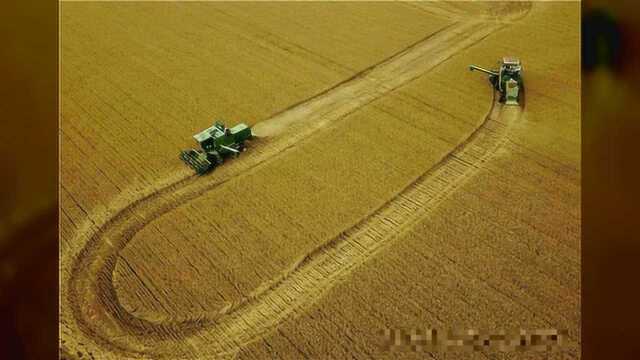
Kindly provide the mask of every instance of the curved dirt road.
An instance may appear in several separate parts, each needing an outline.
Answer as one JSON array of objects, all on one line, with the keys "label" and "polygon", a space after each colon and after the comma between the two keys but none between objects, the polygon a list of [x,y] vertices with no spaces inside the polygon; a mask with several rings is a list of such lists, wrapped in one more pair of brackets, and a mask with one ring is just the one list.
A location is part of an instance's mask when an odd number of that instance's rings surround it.
[{"label": "curved dirt road", "polygon": [[[492,156],[503,140],[508,126],[519,117],[518,109],[494,106],[482,125],[443,159],[382,207],[356,225],[309,254],[299,263],[268,286],[258,290],[246,301],[216,314],[204,314],[198,319],[143,319],[134,317],[121,306],[115,293],[112,276],[120,252],[137,233],[153,220],[229,180],[275,159],[280,154],[328,123],[342,118],[398,87],[429,71],[461,50],[476,43],[506,25],[478,20],[456,22],[344,82],[255,126],[256,134],[272,138],[261,140],[243,160],[229,163],[201,182],[195,175],[180,179],[126,206],[92,231],[77,234],[75,241],[86,244],[80,251],[61,254],[61,264],[71,268],[70,276],[61,279],[64,309],[72,309],[61,312],[61,331],[72,348],[84,348],[84,344],[97,342],[101,347],[91,349],[93,354],[104,351],[120,357],[130,355],[188,357],[200,354],[232,355],[241,347],[259,338],[279,323],[315,301],[319,296],[352,270],[386,245],[400,232],[424,216]],[[289,136],[276,136],[285,133]]]}]

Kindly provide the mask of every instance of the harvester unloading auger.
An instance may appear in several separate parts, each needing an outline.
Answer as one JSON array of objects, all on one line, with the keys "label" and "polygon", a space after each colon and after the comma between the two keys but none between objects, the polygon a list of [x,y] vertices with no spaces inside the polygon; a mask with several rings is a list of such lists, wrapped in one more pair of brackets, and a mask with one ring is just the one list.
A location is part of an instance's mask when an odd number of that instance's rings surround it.
[{"label": "harvester unloading auger", "polygon": [[519,100],[524,89],[522,75],[522,66],[519,59],[513,58],[505,57],[500,64],[500,70],[489,70],[473,65],[469,67],[471,71],[476,70],[489,74],[489,80],[495,89],[500,92],[500,102],[502,102],[506,105],[519,105]]},{"label": "harvester unloading auger", "polygon": [[237,156],[245,149],[245,141],[252,138],[253,135],[251,129],[246,125],[242,123],[237,125],[232,128],[227,128],[222,122],[216,121],[214,125],[193,136],[200,146],[202,150],[193,149],[182,151],[180,155],[181,160],[197,172],[197,174],[202,175],[212,170],[217,166],[223,163],[224,159],[230,155]]}]

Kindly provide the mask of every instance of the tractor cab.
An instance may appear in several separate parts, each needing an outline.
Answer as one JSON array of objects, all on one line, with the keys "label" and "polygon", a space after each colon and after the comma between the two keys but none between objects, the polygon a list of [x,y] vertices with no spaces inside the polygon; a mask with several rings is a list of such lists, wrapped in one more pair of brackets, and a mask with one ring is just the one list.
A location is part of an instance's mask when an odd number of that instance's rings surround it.
[{"label": "tractor cab", "polygon": [[194,135],[193,138],[198,142],[202,149],[206,151],[210,151],[214,150],[216,146],[216,142],[215,140],[226,135],[229,132],[222,122],[216,121],[214,125]]},{"label": "tractor cab", "polygon": [[506,57],[502,59],[501,70],[502,71],[511,74],[515,74],[520,72],[522,69],[522,67],[519,59],[516,58]]}]

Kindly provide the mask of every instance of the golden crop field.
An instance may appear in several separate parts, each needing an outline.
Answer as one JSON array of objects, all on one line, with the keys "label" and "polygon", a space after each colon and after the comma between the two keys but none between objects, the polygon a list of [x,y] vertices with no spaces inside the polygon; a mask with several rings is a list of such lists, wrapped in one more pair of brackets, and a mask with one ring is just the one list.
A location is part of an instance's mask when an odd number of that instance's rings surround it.
[{"label": "golden crop field", "polygon": [[[424,353],[383,351],[380,343],[382,330],[432,327],[480,329],[567,329],[566,347],[551,356],[578,358],[580,339],[580,162],[579,3],[151,3],[68,3],[62,3],[61,238],[61,350],[68,358],[372,358],[425,357]],[[250,124],[256,136],[243,154],[200,178],[177,158],[180,150],[195,146],[191,135],[209,126],[215,118]],[[523,61],[526,97],[520,107],[499,104],[484,74],[468,71],[469,64],[491,67],[503,56],[516,55]],[[488,350],[429,355],[435,358],[537,358],[537,351],[509,353]]]}]

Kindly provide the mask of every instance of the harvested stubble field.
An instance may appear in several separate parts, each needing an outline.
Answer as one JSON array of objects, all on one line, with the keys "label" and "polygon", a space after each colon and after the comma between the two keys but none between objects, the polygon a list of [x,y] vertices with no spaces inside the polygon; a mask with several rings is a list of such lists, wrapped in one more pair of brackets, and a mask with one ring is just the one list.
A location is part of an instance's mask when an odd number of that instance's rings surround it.
[{"label": "harvested stubble field", "polygon": [[[124,358],[214,358],[232,356],[251,358],[320,358],[417,356],[381,352],[379,331],[388,328],[435,327],[569,329],[570,346],[553,356],[577,358],[580,339],[579,296],[579,3],[262,3],[63,3],[62,12],[61,348],[67,357]],[[177,158],[178,151],[191,145],[190,136],[210,124],[213,116],[253,124],[257,136],[246,153],[204,177],[195,177]],[[496,102],[486,79],[465,69],[471,63],[489,65],[509,53],[523,58],[527,90],[524,108],[504,108]],[[537,357],[540,353],[485,353],[432,354],[436,357]]]}]

